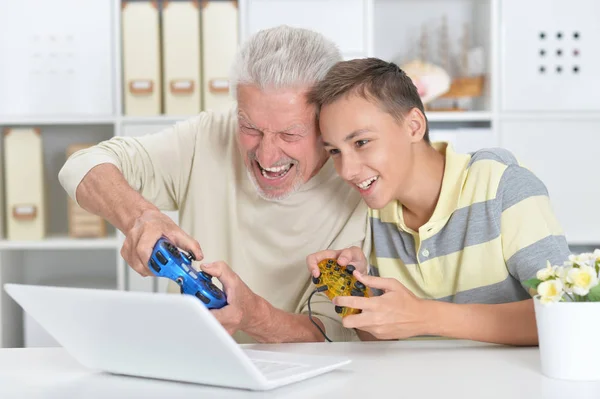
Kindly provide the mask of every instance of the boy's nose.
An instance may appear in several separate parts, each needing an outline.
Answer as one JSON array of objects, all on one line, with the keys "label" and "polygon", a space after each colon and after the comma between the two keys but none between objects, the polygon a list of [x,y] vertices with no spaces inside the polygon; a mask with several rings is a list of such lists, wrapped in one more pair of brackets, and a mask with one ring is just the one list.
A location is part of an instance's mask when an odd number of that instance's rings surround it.
[{"label": "boy's nose", "polygon": [[356,179],[359,174],[360,166],[359,164],[351,159],[343,159],[342,162],[340,174],[342,178],[350,182]]}]

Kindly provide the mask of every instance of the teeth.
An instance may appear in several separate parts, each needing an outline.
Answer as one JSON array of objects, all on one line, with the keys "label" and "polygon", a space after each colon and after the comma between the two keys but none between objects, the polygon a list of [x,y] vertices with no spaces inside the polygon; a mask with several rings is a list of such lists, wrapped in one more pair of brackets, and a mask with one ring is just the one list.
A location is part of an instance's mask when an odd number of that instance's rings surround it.
[{"label": "teeth", "polygon": [[289,164],[280,166],[277,167],[265,168],[261,166],[263,169],[267,171],[276,173],[277,172],[287,171],[291,166],[293,164]]},{"label": "teeth", "polygon": [[[287,164],[289,165],[278,166],[280,167],[263,168],[261,165],[261,173],[265,178],[270,179],[277,179],[283,176],[288,172],[292,165],[293,164]],[[266,172],[277,173],[275,176],[269,175]]]},{"label": "teeth", "polygon": [[378,176],[374,176],[376,177],[372,177],[360,183],[356,184],[360,189],[365,190],[370,187],[371,184],[378,179]]}]

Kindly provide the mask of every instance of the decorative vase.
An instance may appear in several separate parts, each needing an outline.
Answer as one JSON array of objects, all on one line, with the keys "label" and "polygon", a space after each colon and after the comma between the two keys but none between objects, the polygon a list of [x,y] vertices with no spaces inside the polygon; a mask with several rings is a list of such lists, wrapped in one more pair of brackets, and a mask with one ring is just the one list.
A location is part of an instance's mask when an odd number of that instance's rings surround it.
[{"label": "decorative vase", "polygon": [[600,381],[600,367],[598,363],[600,356],[600,302],[557,302],[546,304],[541,303],[538,296],[534,296],[534,303],[539,342],[539,347],[542,373],[547,377],[565,380],[592,381]]}]

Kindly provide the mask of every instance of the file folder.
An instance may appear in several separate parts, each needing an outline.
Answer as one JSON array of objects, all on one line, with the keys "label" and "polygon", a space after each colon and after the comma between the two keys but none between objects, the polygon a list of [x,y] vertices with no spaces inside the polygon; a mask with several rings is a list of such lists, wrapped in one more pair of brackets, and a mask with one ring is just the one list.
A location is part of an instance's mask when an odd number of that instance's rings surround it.
[{"label": "file folder", "polygon": [[160,114],[162,98],[161,92],[160,55],[159,28],[159,13],[156,1],[124,2],[122,4],[122,35],[123,69],[124,114],[131,116],[151,116]]},{"label": "file folder", "polygon": [[35,240],[44,239],[46,232],[46,221],[43,154],[41,131],[36,128],[4,129],[5,191],[6,196],[5,211],[7,222],[6,238],[10,240]]},{"label": "file folder", "polygon": [[163,3],[163,28],[162,32],[163,60],[163,92],[165,97],[164,106],[164,113],[168,115],[193,115],[201,112],[200,59],[200,14],[198,1],[184,1],[178,2],[168,1]]},{"label": "file folder", "polygon": [[203,97],[205,110],[226,111],[234,104],[234,99],[230,96],[229,76],[238,45],[238,9],[237,1],[203,1],[201,13],[202,17],[203,81]]}]

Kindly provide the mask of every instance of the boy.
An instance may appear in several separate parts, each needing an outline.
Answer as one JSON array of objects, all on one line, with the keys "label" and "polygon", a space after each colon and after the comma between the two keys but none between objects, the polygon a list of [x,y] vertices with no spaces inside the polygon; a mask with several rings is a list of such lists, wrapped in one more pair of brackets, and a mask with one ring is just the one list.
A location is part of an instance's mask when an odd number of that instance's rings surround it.
[{"label": "boy", "polygon": [[319,276],[317,262],[333,256],[342,266],[350,263],[356,266],[355,276],[366,285],[383,294],[371,298],[353,297],[336,297],[335,305],[362,309],[362,314],[344,317],[344,327],[358,329],[362,339],[399,339],[422,335],[431,335],[515,345],[536,345],[538,341],[533,302],[522,283],[550,262],[560,264],[569,257],[569,249],[561,228],[554,216],[544,184],[529,171],[521,166],[510,152],[500,149],[484,149],[471,154],[457,154],[448,143],[429,143],[428,124],[420,98],[410,78],[394,64],[373,58],[339,62],[310,93],[309,99],[320,110],[319,121],[323,142],[341,177],[358,190],[369,207],[372,227],[372,248],[370,258],[370,275],[364,275],[368,266],[364,255],[357,247],[339,251],[321,251],[306,258],[313,276]]}]

